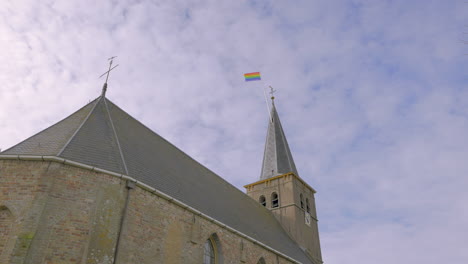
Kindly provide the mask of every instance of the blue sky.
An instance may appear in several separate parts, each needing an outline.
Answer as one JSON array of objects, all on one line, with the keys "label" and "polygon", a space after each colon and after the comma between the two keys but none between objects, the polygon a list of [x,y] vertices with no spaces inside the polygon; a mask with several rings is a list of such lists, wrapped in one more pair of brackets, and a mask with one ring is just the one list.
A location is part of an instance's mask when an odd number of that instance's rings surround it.
[{"label": "blue sky", "polygon": [[[317,190],[317,206],[324,263],[389,263],[468,264],[468,161],[468,119],[467,62],[468,46],[461,41],[468,38],[468,5],[463,1],[163,1],[37,1],[7,1],[0,3],[0,148],[5,149],[62,119],[100,94],[103,80],[98,78],[107,68],[107,58],[117,55],[118,68],[111,74],[107,96],[123,109],[237,187],[256,181],[259,177],[268,117],[261,88],[271,85],[277,90],[276,103],[300,176]],[[244,83],[242,74],[261,70],[263,81]]]}]

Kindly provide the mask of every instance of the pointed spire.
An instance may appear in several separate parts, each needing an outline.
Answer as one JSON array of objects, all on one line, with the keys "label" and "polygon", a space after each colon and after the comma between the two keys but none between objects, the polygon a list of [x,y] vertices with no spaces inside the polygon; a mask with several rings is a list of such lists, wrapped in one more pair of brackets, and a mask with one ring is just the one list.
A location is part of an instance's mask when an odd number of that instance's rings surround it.
[{"label": "pointed spire", "polygon": [[292,172],[298,176],[297,170],[286,139],[274,102],[274,96],[272,96],[272,100],[271,119],[269,123],[266,140],[261,174],[260,179],[261,180]]}]

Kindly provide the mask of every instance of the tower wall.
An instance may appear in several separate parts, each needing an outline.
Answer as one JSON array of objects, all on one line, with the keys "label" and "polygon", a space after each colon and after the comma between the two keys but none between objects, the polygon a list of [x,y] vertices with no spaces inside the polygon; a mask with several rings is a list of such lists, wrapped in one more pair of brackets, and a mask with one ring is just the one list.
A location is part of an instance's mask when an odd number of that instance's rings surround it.
[{"label": "tower wall", "polygon": [[[266,206],[274,215],[288,233],[311,258],[318,263],[322,261],[318,230],[317,217],[315,206],[314,190],[301,179],[292,173],[282,175],[259,181],[245,186],[248,195],[260,203],[260,196],[266,197]],[[279,196],[279,206],[274,208],[271,199],[272,193],[277,193]],[[306,223],[307,206],[306,201],[309,200],[309,206],[310,222]],[[303,209],[301,206],[301,193],[303,197]]]}]

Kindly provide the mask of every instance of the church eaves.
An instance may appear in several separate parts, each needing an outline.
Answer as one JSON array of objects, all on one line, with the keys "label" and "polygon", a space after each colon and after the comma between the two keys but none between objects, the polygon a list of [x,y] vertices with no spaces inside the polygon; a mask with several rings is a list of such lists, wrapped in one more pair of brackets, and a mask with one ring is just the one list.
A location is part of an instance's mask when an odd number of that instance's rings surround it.
[{"label": "church eaves", "polygon": [[271,112],[271,118],[269,121],[265,146],[264,155],[260,180],[266,179],[291,172],[299,176],[285,135],[273,100]]}]

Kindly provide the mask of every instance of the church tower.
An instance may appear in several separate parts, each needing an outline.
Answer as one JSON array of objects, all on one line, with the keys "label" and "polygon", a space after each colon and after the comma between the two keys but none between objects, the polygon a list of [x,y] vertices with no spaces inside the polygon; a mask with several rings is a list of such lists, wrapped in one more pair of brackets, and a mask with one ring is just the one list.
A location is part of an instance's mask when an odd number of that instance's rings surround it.
[{"label": "church tower", "polygon": [[317,217],[314,194],[317,192],[302,179],[299,176],[284,133],[274,101],[274,97],[272,97],[272,108],[268,128],[261,174],[259,180],[245,186],[248,195],[270,210],[288,233],[291,237],[307,254],[315,264],[322,263],[317,221]]}]

